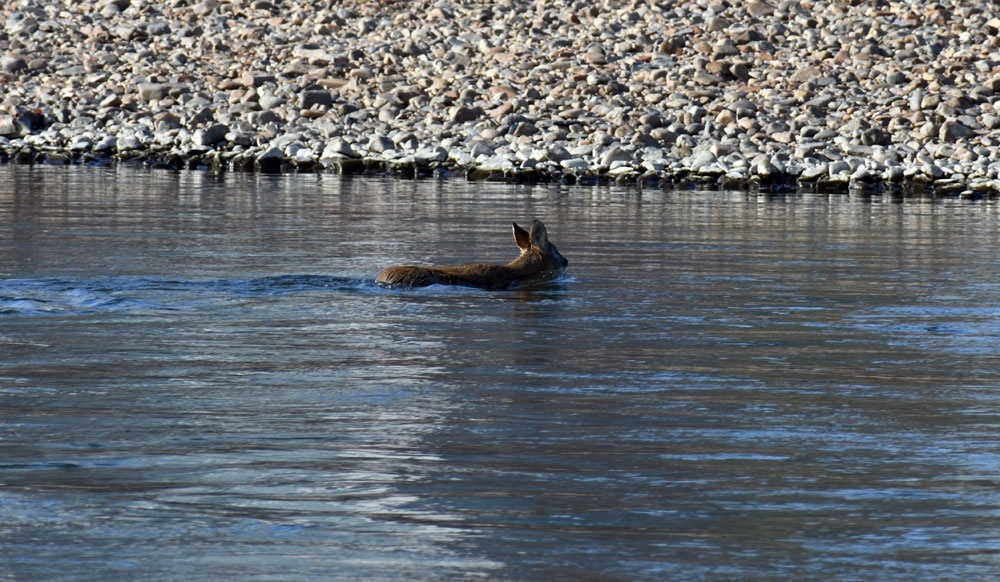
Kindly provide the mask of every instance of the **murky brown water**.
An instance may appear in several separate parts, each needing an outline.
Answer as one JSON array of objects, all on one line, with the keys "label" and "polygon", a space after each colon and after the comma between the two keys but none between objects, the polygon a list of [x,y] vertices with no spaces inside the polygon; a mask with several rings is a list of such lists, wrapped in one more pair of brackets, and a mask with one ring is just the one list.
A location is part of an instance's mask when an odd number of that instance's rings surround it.
[{"label": "murky brown water", "polygon": [[[499,580],[991,579],[1000,575],[1000,238],[996,203],[799,195],[773,198],[745,194],[341,178],[330,176],[252,176],[95,169],[0,167],[0,579],[319,580],[436,580],[484,577]],[[395,263],[505,262],[516,255],[508,224],[540,218],[570,264],[567,277],[537,289],[503,292],[434,287],[410,291],[385,290],[371,283],[379,269]]]}]

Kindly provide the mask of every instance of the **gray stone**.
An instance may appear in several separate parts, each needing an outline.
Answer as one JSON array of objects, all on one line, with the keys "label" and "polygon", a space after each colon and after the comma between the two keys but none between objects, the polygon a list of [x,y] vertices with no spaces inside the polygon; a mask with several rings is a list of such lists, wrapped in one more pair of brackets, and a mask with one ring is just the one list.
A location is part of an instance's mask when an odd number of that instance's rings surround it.
[{"label": "gray stone", "polygon": [[93,150],[100,153],[114,151],[117,146],[117,139],[115,136],[107,135],[102,138],[94,145]]},{"label": "gray stone", "polygon": [[0,58],[0,70],[6,73],[11,74],[17,73],[28,69],[28,63],[23,57],[15,55],[8,55]]},{"label": "gray stone", "polygon": [[154,117],[156,124],[156,131],[166,131],[174,129],[178,129],[182,126],[180,118],[175,114],[171,112],[164,112]]},{"label": "gray stone", "polygon": [[247,132],[237,131],[231,131],[226,134],[224,138],[227,142],[244,147],[248,147],[252,145],[254,141],[253,139],[253,135]]},{"label": "gray stone", "polygon": [[419,147],[420,143],[416,136],[411,132],[401,132],[392,137],[392,140],[396,147],[405,149],[414,150]]},{"label": "gray stone", "polygon": [[560,145],[552,145],[544,150],[544,159],[555,162],[561,162],[569,159],[573,157],[566,148]]},{"label": "gray stone", "polygon": [[475,140],[470,151],[471,155],[477,157],[483,156],[487,157],[491,157],[495,155],[495,150],[487,142],[480,140]]},{"label": "gray stone", "polygon": [[277,160],[281,161],[284,157],[284,151],[280,148],[276,147],[272,147],[267,149],[262,152],[256,157],[257,161]]},{"label": "gray stone", "polygon": [[115,149],[118,151],[124,151],[139,150],[143,149],[143,144],[135,134],[127,134],[116,137]]},{"label": "gray stone", "polygon": [[316,160],[316,155],[314,149],[307,147],[300,147],[295,150],[294,153],[290,156],[297,165],[307,164],[305,165],[313,164]]},{"label": "gray stone", "polygon": [[955,120],[946,120],[941,126],[939,132],[939,140],[946,142],[952,142],[973,136],[975,133],[972,129]]},{"label": "gray stone", "polygon": [[859,137],[861,144],[866,146],[883,145],[889,145],[891,142],[891,135],[880,127],[871,126],[860,130]]},{"label": "gray stone", "polygon": [[918,132],[919,136],[925,139],[935,137],[939,135],[941,131],[940,126],[932,121],[926,121],[921,127]]},{"label": "gray stone", "polygon": [[630,163],[634,161],[631,153],[618,146],[614,146],[607,151],[602,158],[601,165],[610,167],[614,162],[623,162]]},{"label": "gray stone", "polygon": [[273,84],[277,82],[277,79],[275,75],[268,73],[253,71],[246,71],[238,80],[239,83],[247,87],[257,88],[269,83]]},{"label": "gray stone", "polygon": [[115,26],[113,30],[115,36],[124,41],[129,41],[138,36],[139,28],[132,24],[120,24]]},{"label": "gray stone", "polygon": [[394,106],[388,105],[379,110],[378,117],[379,121],[387,123],[391,123],[398,117],[400,113],[400,109]]},{"label": "gray stone", "polygon": [[314,89],[304,91],[300,94],[299,103],[299,108],[304,109],[309,109],[318,106],[325,108],[329,108],[333,106],[334,102],[333,96],[329,91]]},{"label": "gray stone", "polygon": [[72,140],[69,146],[69,149],[74,152],[82,152],[89,151],[93,148],[94,144],[92,139],[86,136],[78,136]]},{"label": "gray stone", "polygon": [[799,179],[805,181],[814,181],[830,174],[829,168],[828,164],[818,163],[820,164],[812,164],[805,167],[799,176]]},{"label": "gray stone", "polygon": [[118,15],[121,11],[117,5],[110,3],[99,10],[99,12],[105,19],[110,19]]},{"label": "gray stone", "polygon": [[738,55],[740,54],[740,50],[731,39],[723,37],[713,47],[713,59],[720,60],[726,57]]},{"label": "gray stone", "polygon": [[817,66],[806,66],[796,71],[791,77],[791,81],[795,83],[803,83],[822,77],[823,73],[821,69]]},{"label": "gray stone", "polygon": [[413,154],[414,160],[420,163],[424,163],[443,162],[447,160],[449,156],[448,150],[440,146],[434,146],[430,147],[425,147],[417,149]]},{"label": "gray stone", "polygon": [[271,124],[278,125],[283,123],[284,121],[279,114],[272,110],[267,110],[259,112],[255,112],[250,115],[251,122],[260,125],[267,125]]},{"label": "gray stone", "polygon": [[940,180],[945,176],[945,172],[939,165],[931,163],[932,164],[925,164],[919,168],[920,172],[924,174],[925,176],[935,180]]},{"label": "gray stone", "polygon": [[516,123],[511,133],[514,137],[523,137],[536,135],[540,132],[533,123],[526,121]]},{"label": "gray stone", "polygon": [[355,158],[360,157],[348,142],[342,138],[334,138],[328,142],[324,151],[324,158],[329,154],[336,154],[348,158]]},{"label": "gray stone", "polygon": [[901,71],[893,71],[886,76],[886,82],[893,85],[900,85],[909,82],[909,78],[906,74]]},{"label": "gray stone", "polygon": [[5,114],[0,114],[0,136],[9,137],[15,137],[20,135],[20,129],[13,116]]},{"label": "gray stone", "polygon": [[333,59],[327,50],[319,45],[314,43],[304,43],[293,48],[292,53],[294,57],[306,59],[311,63],[317,65],[324,65],[333,60]]},{"label": "gray stone", "polygon": [[208,16],[218,8],[220,4],[218,0],[204,0],[195,4],[191,9],[193,14],[200,17]]},{"label": "gray stone", "polygon": [[230,133],[230,128],[223,124],[213,124],[206,128],[197,130],[192,134],[192,142],[201,146],[211,146],[216,144],[225,140],[226,134]]},{"label": "gray stone", "polygon": [[146,33],[152,36],[161,36],[170,34],[171,30],[170,25],[166,22],[153,22],[155,23],[150,23],[145,27]]},{"label": "gray stone", "polygon": [[378,153],[383,153],[387,151],[395,149],[395,143],[387,137],[379,135],[372,135],[369,140],[366,147],[369,152]]},{"label": "gray stone", "polygon": [[175,89],[175,85],[168,83],[158,83],[149,82],[145,83],[140,83],[137,88],[140,99],[145,101],[160,100],[170,96],[171,92]]},{"label": "gray stone", "polygon": [[690,171],[697,173],[709,165],[713,164],[717,161],[717,156],[709,150],[703,150],[693,154],[688,163]]},{"label": "gray stone", "polygon": [[828,172],[831,178],[843,174],[849,174],[853,171],[850,162],[839,160],[830,163],[828,166]]},{"label": "gray stone", "polygon": [[37,18],[26,13],[18,12],[14,12],[10,17],[6,23],[6,29],[11,35],[18,36],[27,36],[39,31],[39,23]]},{"label": "gray stone", "polygon": [[284,98],[268,93],[266,93],[259,96],[258,103],[261,109],[268,110],[273,109],[282,105],[286,102]]},{"label": "gray stone", "polygon": [[581,158],[576,157],[560,161],[560,166],[564,169],[571,172],[577,173],[585,171],[589,169],[589,163]]}]

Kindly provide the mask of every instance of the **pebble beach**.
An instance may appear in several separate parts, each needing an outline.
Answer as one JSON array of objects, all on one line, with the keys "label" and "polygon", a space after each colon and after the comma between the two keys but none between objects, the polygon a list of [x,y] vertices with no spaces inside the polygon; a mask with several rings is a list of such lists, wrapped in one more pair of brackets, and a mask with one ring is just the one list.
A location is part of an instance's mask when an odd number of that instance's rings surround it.
[{"label": "pebble beach", "polygon": [[458,1],[176,0],[12,0],[0,10],[0,159],[13,163],[84,164],[141,163],[159,167],[459,176],[480,180],[648,183],[733,188],[905,189],[975,197],[1000,196],[1000,16],[991,0],[884,1],[678,0],[668,2],[525,0]]}]

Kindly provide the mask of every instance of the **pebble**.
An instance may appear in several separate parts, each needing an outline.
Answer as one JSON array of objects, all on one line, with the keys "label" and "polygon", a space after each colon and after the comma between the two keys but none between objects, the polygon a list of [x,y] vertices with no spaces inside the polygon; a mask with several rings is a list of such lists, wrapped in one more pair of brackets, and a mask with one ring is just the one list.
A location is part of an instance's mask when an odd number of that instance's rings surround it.
[{"label": "pebble", "polygon": [[334,138],[327,144],[324,150],[323,157],[328,157],[332,155],[340,156],[348,158],[355,158],[360,157],[348,141],[342,138]]},{"label": "pebble", "polygon": [[715,163],[717,159],[716,155],[712,152],[708,150],[703,150],[692,155],[687,161],[687,166],[692,172],[697,173],[707,168]]},{"label": "pebble", "polygon": [[396,144],[392,140],[385,136],[379,135],[374,135],[368,140],[366,148],[369,153],[376,154],[381,154],[394,149]]},{"label": "pebble", "polygon": [[299,108],[307,110],[317,106],[325,108],[332,107],[334,102],[332,94],[328,91],[324,90],[305,90],[300,93],[299,100]]},{"label": "pebble", "polygon": [[590,167],[590,163],[584,159],[579,157],[574,157],[560,161],[560,166],[571,173],[586,172]]},{"label": "pebble", "polygon": [[440,146],[432,146],[419,148],[413,153],[413,157],[416,162],[423,164],[438,163],[446,161],[448,158],[449,154],[448,150]]},{"label": "pebble", "polygon": [[601,165],[611,167],[615,165],[615,164],[624,163],[630,164],[633,160],[633,155],[628,151],[619,146],[613,146],[606,151],[602,157],[601,161]]},{"label": "pebble", "polygon": [[68,159],[175,159],[202,155],[244,169],[393,168],[412,163],[455,171],[532,171],[540,177],[620,180],[688,178],[731,185],[922,180],[995,191],[1000,177],[1000,25],[990,2],[955,0],[809,3],[754,0],[743,2],[684,0],[655,9],[633,2],[581,8],[581,3],[500,1],[490,6],[442,0],[427,4],[350,2],[333,8],[321,0],[240,3],[209,0],[178,2],[22,0],[0,6],[4,38],[0,66],[5,81],[0,110],[0,159],[22,159],[25,147],[61,153]]},{"label": "pebble", "polygon": [[205,146],[211,146],[225,140],[226,136],[230,131],[228,126],[221,124],[214,124],[204,129],[200,129],[195,131],[192,136],[192,140],[196,145]]},{"label": "pebble", "polygon": [[28,63],[23,57],[16,55],[7,55],[0,58],[0,68],[4,73],[13,74],[28,70]]},{"label": "pebble", "polygon": [[138,84],[137,87],[139,98],[145,101],[161,100],[169,96],[173,86],[167,83],[144,82]]},{"label": "pebble", "polygon": [[485,141],[477,140],[474,141],[470,150],[471,156],[476,157],[484,156],[488,158],[493,157],[496,153],[493,147],[492,147]]}]

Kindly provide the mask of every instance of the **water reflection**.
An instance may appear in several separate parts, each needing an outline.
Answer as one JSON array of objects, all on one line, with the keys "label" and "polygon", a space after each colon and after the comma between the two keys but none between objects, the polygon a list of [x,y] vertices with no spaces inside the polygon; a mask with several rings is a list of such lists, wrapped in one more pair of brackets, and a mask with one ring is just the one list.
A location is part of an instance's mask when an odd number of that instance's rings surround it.
[{"label": "water reflection", "polygon": [[[1000,384],[996,204],[984,202],[698,192],[343,178],[324,175],[266,176],[108,169],[4,167],[0,173],[0,557],[15,579],[46,579],[85,567],[94,578],[130,578],[137,570],[160,579],[596,579],[768,579],[778,572],[794,578],[987,579],[996,576],[996,386]],[[571,266],[566,277],[541,287],[495,293],[439,287],[404,291],[381,289],[371,281],[383,266],[407,262],[456,263],[510,259],[509,222],[541,218]]]}]

